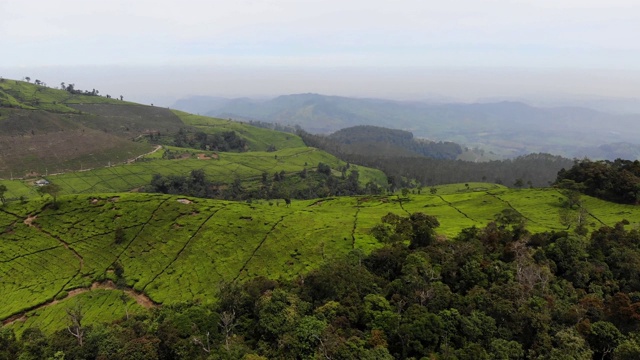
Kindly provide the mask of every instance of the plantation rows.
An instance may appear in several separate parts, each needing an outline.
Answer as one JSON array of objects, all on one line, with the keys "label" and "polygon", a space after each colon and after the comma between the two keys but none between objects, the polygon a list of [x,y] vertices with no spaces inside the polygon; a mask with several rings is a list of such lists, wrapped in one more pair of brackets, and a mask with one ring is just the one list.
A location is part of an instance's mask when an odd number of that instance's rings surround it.
[{"label": "plantation rows", "polygon": [[[79,195],[61,197],[59,210],[43,207],[47,199],[32,200],[26,204],[11,203],[0,212],[0,223],[5,229],[0,241],[0,320],[50,301],[56,296],[76,288],[85,288],[97,281],[111,280],[145,293],[156,303],[173,303],[190,300],[214,302],[221,283],[261,276],[272,278],[293,278],[323,263],[357,249],[366,253],[380,246],[369,231],[389,211],[405,216],[409,213],[422,212],[436,216],[441,225],[437,230],[441,236],[451,238],[467,227],[485,225],[506,208],[514,209],[527,219],[527,226],[531,231],[562,230],[558,217],[562,194],[552,189],[511,190],[497,186],[472,184],[468,189],[463,186],[441,186],[436,194],[411,194],[407,196],[345,197],[292,202],[291,206],[255,200],[252,204],[145,194],[126,194],[93,196]],[[603,223],[611,225],[624,218],[632,221],[639,218],[639,210],[631,206],[615,205],[592,198],[585,198],[590,215],[588,227],[591,231]]]},{"label": "plantation rows", "polygon": [[[321,162],[329,165],[336,170],[347,164],[324,152],[311,148],[294,148],[271,152],[231,153],[220,153],[218,159],[201,160],[197,159],[165,160],[157,157],[162,156],[162,150],[149,156],[149,160],[80,172],[74,172],[47,177],[48,180],[62,187],[62,194],[79,194],[121,192],[129,191],[149,184],[154,174],[187,176],[192,170],[203,169],[209,179],[214,182],[227,183],[230,179],[259,180],[264,171],[270,175],[276,172],[283,171],[287,173],[300,172],[305,168],[313,169]],[[8,189],[6,198],[17,199],[22,195],[27,198],[37,196],[34,187],[26,182],[12,181],[0,181],[0,184],[6,185]],[[373,181],[379,184],[385,183],[384,174],[379,171],[357,166],[362,184]],[[196,150],[191,150],[194,154],[202,153]]]},{"label": "plantation rows", "polygon": [[139,305],[122,291],[118,290],[100,289],[82,293],[65,301],[54,304],[37,311],[37,316],[31,316],[22,321],[16,321],[13,326],[16,333],[21,334],[24,330],[36,326],[46,333],[50,333],[68,326],[65,316],[60,314],[65,314],[67,309],[81,303],[85,323],[92,324],[109,322],[114,319],[123,318],[127,313],[131,316],[144,311],[143,307]]}]

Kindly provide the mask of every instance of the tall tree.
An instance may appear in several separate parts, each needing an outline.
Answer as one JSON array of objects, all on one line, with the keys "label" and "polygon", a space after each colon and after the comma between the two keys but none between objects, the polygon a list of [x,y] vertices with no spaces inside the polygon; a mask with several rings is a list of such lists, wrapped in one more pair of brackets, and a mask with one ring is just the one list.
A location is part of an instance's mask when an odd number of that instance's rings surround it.
[{"label": "tall tree", "polygon": [[57,197],[62,189],[61,188],[60,186],[56,184],[51,183],[46,185],[45,185],[38,188],[38,191],[41,195],[42,196],[46,194],[50,195],[53,199],[53,203],[54,207],[57,207]]}]

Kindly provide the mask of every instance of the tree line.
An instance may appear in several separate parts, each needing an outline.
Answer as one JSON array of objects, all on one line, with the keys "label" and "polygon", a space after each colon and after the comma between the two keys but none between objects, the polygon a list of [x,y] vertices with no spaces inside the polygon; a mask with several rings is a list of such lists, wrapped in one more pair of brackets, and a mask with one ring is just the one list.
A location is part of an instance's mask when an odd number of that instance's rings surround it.
[{"label": "tree line", "polygon": [[368,194],[380,194],[385,190],[371,181],[363,187],[360,183],[358,170],[352,170],[348,164],[340,169],[340,175],[333,175],[333,169],[328,165],[320,162],[315,169],[304,169],[296,173],[275,172],[271,174],[263,172],[258,180],[244,181],[238,178],[229,183],[215,182],[207,179],[203,169],[192,170],[189,175],[167,175],[155,174],[152,178],[151,183],[142,190],[146,192],[172,194],[208,198],[242,201],[261,199],[311,199],[332,196],[348,196]]},{"label": "tree line", "polygon": [[197,131],[191,132],[184,128],[180,128],[178,132],[173,135],[172,144],[177,147],[185,147],[203,150],[222,151],[246,151],[247,144],[245,139],[241,137],[234,131],[228,131],[212,134],[208,134],[201,131]]},{"label": "tree line", "polygon": [[423,156],[436,159],[448,159],[452,160],[462,153],[462,149],[460,145],[453,142],[438,142],[421,139],[416,139],[411,132],[400,130],[367,125],[360,125],[339,130],[326,137],[331,141],[336,142],[340,145],[340,152],[345,153],[366,154],[370,153],[372,149],[377,149],[377,156],[392,157],[403,155]]},{"label": "tree line", "polygon": [[636,160],[635,161],[619,159],[612,161],[605,160],[601,161],[592,161],[588,159],[576,160],[573,165],[567,170],[563,168],[558,174],[555,184],[561,187],[568,187],[592,196],[609,201],[628,204],[638,204],[640,201],[640,161]]},{"label": "tree line", "polygon": [[377,152],[375,147],[370,147],[371,151],[367,152],[355,152],[326,136],[314,135],[300,130],[299,134],[307,146],[316,147],[344,160],[356,164],[382,170],[388,177],[392,188],[397,189],[405,187],[412,187],[417,185],[428,186],[453,183],[478,182],[491,182],[514,187],[525,186],[542,187],[551,185],[557,178],[558,171],[570,167],[574,160],[543,153],[525,155],[512,159],[498,161],[476,162],[437,158],[422,156],[393,155]]}]

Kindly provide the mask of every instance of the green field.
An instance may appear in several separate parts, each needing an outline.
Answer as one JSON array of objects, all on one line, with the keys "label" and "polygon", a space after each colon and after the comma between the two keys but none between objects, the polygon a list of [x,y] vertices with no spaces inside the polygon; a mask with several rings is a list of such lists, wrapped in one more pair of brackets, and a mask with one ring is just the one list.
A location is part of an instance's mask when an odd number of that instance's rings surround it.
[{"label": "green field", "polygon": [[[203,154],[211,156],[212,152],[182,149],[192,155],[188,159],[161,160],[162,150],[150,155],[147,160],[143,159],[130,164],[121,164],[116,166],[100,168],[88,171],[74,172],[43,177],[62,187],[62,194],[83,194],[113,192],[126,192],[149,184],[154,174],[171,175],[188,175],[190,171],[203,168],[209,179],[215,182],[227,183],[236,178],[249,181],[258,181],[264,171],[271,176],[274,172],[297,173],[305,169],[313,170],[320,162],[330,165],[333,169],[338,169],[346,165],[346,163],[327,153],[313,148],[299,147],[270,152],[219,153],[217,159],[199,160],[196,155]],[[0,184],[6,185],[8,189],[5,197],[16,200],[22,196],[29,197],[37,196],[32,181],[18,181],[0,180]],[[360,181],[363,185],[370,181],[382,185],[386,185],[386,178],[381,171],[359,166],[351,166],[351,170],[359,170]]]},{"label": "green field", "polygon": [[18,336],[25,330],[32,327],[37,327],[46,333],[51,333],[58,330],[63,329],[68,326],[65,315],[67,309],[80,305],[84,318],[83,320],[86,325],[92,325],[111,322],[115,319],[123,318],[128,315],[132,316],[145,310],[145,309],[123,291],[119,290],[101,289],[97,289],[85,292],[63,301],[57,302],[42,308],[35,311],[29,312],[23,321],[16,321],[13,328]]},{"label": "green field", "polygon": [[282,149],[304,147],[305,145],[299,136],[292,134],[251,126],[240,122],[214,118],[186,113],[181,111],[174,110],[173,112],[187,125],[192,126],[205,133],[210,134],[214,134],[224,132],[234,131],[246,140],[250,151],[266,151],[270,145],[277,146],[278,150]]},{"label": "green field", "polygon": [[[114,263],[123,269],[122,281],[130,288],[142,292],[155,302],[168,304],[184,301],[213,302],[221,282],[240,281],[251,277],[292,278],[317,267],[324,262],[344,255],[354,249],[361,249],[366,253],[380,246],[370,234],[370,230],[388,211],[403,215],[419,211],[436,216],[441,225],[437,230],[442,238],[453,238],[461,229],[472,226],[484,226],[505,208],[513,208],[524,216],[531,231],[562,230],[557,217],[560,193],[553,189],[512,190],[488,184],[441,186],[436,194],[375,196],[345,197],[295,201],[288,208],[281,202],[255,201],[251,204],[150,194],[73,195],[60,197],[58,211],[44,206],[49,199],[38,198],[23,204],[12,202],[0,210],[0,228],[5,230],[0,239],[0,311],[1,320],[50,302],[73,289],[87,288],[96,282],[115,280]],[[604,224],[612,225],[626,217],[637,228],[640,209],[585,197],[587,206],[594,219],[588,226],[590,231]],[[48,307],[37,312],[42,317],[65,317],[64,312]],[[113,306],[109,301],[91,300],[86,307]],[[80,297],[59,302],[59,309],[73,301],[85,301]],[[118,228],[123,230],[123,239],[116,244],[115,233]],[[115,317],[122,316],[122,310],[107,310]],[[53,325],[63,320],[46,320]]]}]

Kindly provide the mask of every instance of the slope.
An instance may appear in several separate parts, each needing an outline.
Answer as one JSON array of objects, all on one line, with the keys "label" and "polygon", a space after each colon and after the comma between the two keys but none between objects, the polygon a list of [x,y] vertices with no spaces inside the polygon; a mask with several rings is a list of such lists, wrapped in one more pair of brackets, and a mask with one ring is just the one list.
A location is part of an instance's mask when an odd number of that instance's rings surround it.
[{"label": "slope", "polygon": [[[323,263],[354,250],[370,251],[381,246],[370,234],[370,230],[388,211],[403,215],[418,211],[436,216],[442,225],[437,230],[442,238],[455,236],[461,229],[472,226],[484,226],[505,208],[514,209],[525,218],[530,231],[562,230],[557,214],[562,194],[552,189],[509,190],[495,185],[472,183],[439,187],[436,194],[410,195],[404,198],[394,196],[330,198],[306,201],[294,201],[289,208],[262,201],[243,203],[147,194],[79,195],[61,197],[58,211],[46,206],[47,200],[34,200],[24,204],[12,204],[0,210],[0,226],[5,229],[0,244],[0,290],[4,296],[0,298],[0,319],[30,319],[56,298],[64,300],[72,289],[86,289],[110,279],[127,289],[145,294],[155,303],[171,304],[183,301],[199,301],[205,303],[215,301],[221,283],[244,280],[258,276],[291,279]],[[637,207],[612,204],[592,198],[587,198],[590,219],[588,226],[591,231],[604,224],[612,225],[623,219],[639,219],[640,211]]]},{"label": "slope", "polygon": [[76,90],[70,91],[54,89],[39,85],[10,80],[1,80],[0,85],[0,178],[23,177],[103,166],[124,161],[150,151],[152,146],[131,141],[144,133],[176,131],[184,124],[170,110],[135,104],[99,96],[94,92],[87,94]]}]

